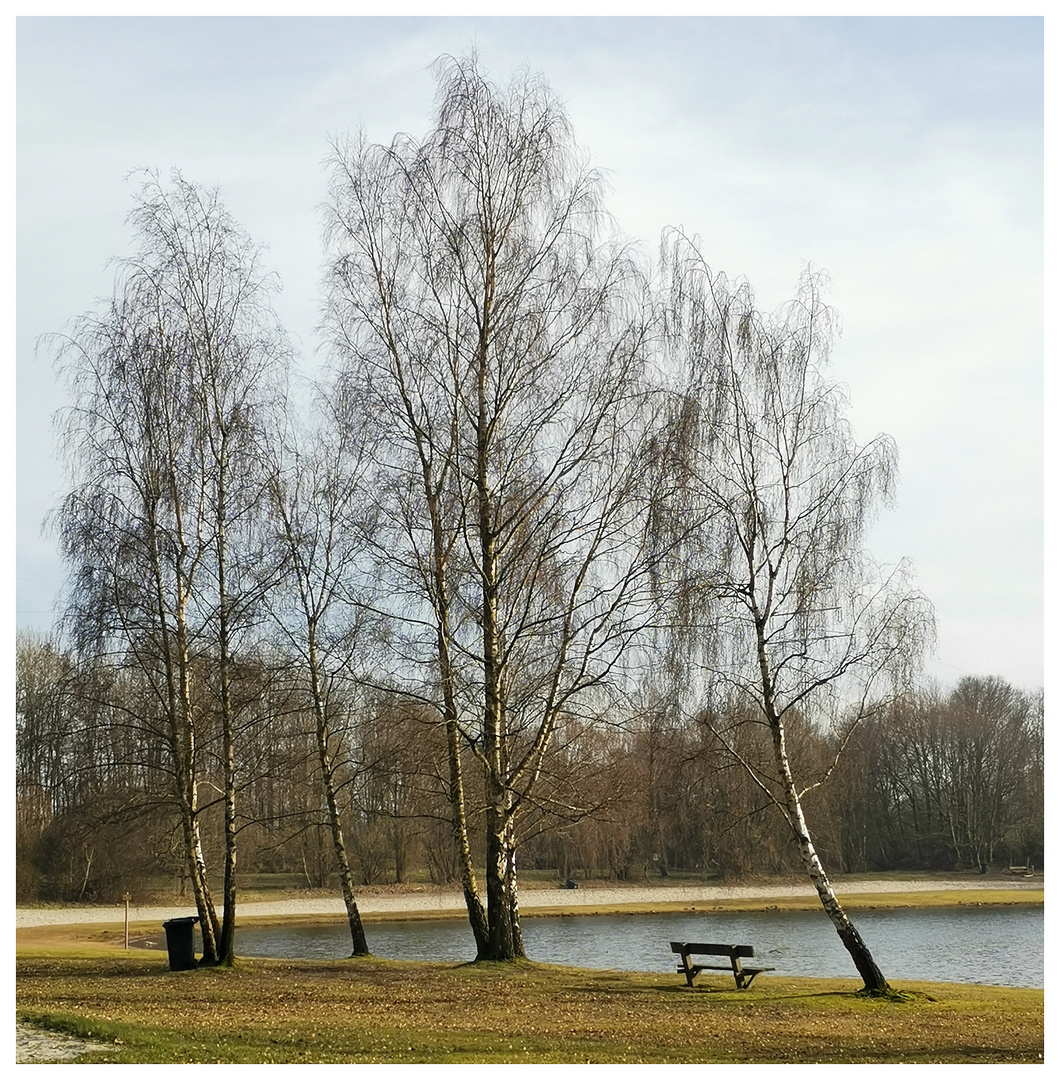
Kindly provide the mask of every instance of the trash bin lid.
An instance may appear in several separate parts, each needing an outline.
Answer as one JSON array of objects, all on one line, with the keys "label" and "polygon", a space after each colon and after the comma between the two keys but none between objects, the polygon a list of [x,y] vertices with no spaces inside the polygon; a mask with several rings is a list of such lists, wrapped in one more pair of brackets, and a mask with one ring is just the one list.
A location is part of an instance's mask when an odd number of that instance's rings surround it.
[{"label": "trash bin lid", "polygon": [[162,923],[163,927],[167,927],[171,925],[175,925],[192,924],[198,922],[198,916],[187,916],[171,919]]}]

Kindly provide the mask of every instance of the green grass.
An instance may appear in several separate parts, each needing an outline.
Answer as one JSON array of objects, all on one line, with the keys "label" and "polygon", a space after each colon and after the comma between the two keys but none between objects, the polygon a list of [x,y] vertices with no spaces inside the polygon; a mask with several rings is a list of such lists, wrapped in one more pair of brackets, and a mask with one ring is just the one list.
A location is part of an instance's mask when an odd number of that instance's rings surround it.
[{"label": "green grass", "polygon": [[901,982],[905,1001],[878,1001],[857,996],[858,980],[806,980],[760,976],[750,991],[734,991],[730,977],[704,977],[690,990],[677,975],[593,971],[536,964],[444,964],[376,960],[320,961],[240,960],[234,968],[169,972],[163,955],[118,950],[101,942],[90,952],[81,946],[20,949],[17,959],[16,1008],[19,1019],[107,1044],[107,1051],[84,1054],[81,1061],[118,1063],[413,1062],[1034,1062],[1043,1060],[1044,991]]}]

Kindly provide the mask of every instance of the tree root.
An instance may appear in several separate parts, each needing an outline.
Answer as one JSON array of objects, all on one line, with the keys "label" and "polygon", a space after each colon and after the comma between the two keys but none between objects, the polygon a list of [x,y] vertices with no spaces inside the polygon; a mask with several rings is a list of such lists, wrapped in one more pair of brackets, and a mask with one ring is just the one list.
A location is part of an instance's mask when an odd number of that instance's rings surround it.
[{"label": "tree root", "polygon": [[886,984],[882,989],[872,989],[865,987],[855,993],[855,997],[900,1003],[916,1001],[933,1001],[938,1000],[927,994],[919,991],[897,990]]}]

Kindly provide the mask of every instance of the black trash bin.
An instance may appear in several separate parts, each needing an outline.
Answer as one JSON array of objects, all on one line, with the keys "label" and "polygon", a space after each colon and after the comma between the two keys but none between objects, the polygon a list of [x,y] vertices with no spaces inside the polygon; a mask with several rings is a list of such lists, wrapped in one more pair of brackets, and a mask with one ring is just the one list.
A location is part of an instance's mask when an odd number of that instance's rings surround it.
[{"label": "black trash bin", "polygon": [[172,919],[162,923],[165,928],[170,971],[177,971],[196,967],[194,944],[194,925],[198,920],[197,915]]}]

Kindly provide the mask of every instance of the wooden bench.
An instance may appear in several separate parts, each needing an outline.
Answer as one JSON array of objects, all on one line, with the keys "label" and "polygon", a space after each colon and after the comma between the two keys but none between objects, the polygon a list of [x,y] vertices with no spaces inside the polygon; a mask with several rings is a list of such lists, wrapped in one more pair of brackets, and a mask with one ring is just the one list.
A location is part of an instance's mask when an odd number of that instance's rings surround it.
[{"label": "wooden bench", "polygon": [[[755,955],[753,946],[724,944],[685,942],[671,942],[672,951],[681,956],[681,962],[676,971],[685,975],[689,987],[693,986],[695,977],[703,970],[732,971],[738,989],[748,988],[755,976],[764,971],[775,970],[771,967],[745,967],[742,963],[742,958],[751,958]],[[702,964],[693,964],[691,959],[692,955],[723,956],[728,958],[730,965]]]}]

